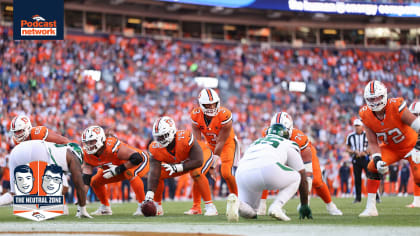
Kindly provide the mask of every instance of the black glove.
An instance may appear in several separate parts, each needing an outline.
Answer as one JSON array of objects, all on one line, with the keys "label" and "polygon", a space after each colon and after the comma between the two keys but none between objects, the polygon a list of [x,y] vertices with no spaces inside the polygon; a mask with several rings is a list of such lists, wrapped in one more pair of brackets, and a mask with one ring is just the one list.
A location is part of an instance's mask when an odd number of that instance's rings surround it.
[{"label": "black glove", "polygon": [[299,209],[299,219],[305,219],[306,216],[309,219],[313,219],[311,210],[309,206],[310,205],[301,205],[301,207]]}]

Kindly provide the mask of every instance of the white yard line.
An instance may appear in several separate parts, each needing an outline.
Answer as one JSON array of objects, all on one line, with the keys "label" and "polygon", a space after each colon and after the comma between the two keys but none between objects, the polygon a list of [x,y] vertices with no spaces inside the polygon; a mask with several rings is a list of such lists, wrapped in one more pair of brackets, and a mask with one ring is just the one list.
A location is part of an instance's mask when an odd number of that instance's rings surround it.
[{"label": "white yard line", "polygon": [[321,235],[359,236],[364,235],[381,235],[381,236],[402,234],[407,235],[419,235],[420,227],[408,227],[368,226],[352,226],[330,225],[283,225],[280,223],[277,225],[250,225],[238,223],[236,224],[210,224],[172,223],[168,224],[156,223],[137,223],[133,224],[113,223],[77,223],[77,226],[73,223],[27,222],[29,223],[0,223],[0,234],[8,232],[29,232],[33,231],[50,232],[117,232],[126,231],[149,232],[202,233],[206,233],[261,236],[270,235],[280,235],[284,236],[293,235],[293,236],[300,235],[304,236]]}]

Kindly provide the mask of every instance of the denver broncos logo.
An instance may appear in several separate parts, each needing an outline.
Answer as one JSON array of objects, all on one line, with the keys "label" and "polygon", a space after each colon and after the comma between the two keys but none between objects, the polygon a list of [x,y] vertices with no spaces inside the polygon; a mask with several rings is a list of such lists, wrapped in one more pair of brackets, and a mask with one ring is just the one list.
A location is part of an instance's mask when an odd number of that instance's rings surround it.
[{"label": "denver broncos logo", "polygon": [[167,123],[172,127],[174,124],[172,120],[168,119],[164,121],[166,121],[166,123]]},{"label": "denver broncos logo", "polygon": [[42,218],[45,218],[45,216],[39,212],[33,212],[32,216],[38,219],[38,220]]},{"label": "denver broncos logo", "polygon": [[100,134],[100,129],[101,128],[97,127],[93,129],[92,128],[92,132],[97,133],[95,134]]},{"label": "denver broncos logo", "polygon": [[32,19],[38,21],[44,21],[46,20],[42,17],[38,15],[34,15],[33,17],[32,15]]}]

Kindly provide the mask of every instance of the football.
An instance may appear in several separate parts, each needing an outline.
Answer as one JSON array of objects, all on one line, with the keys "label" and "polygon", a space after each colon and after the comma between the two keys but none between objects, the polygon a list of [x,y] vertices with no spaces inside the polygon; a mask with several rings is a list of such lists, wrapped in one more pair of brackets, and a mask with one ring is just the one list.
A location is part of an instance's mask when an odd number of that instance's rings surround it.
[{"label": "football", "polygon": [[154,216],[156,216],[157,212],[157,209],[155,203],[152,201],[147,201],[142,204],[141,209],[142,212],[145,217]]}]

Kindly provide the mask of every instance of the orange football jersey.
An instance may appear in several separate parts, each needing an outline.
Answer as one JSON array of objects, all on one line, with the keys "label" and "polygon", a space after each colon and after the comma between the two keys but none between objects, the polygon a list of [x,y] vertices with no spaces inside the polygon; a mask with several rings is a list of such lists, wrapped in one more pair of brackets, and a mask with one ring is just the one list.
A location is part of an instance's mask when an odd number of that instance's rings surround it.
[{"label": "orange football jersey", "polygon": [[[293,128],[292,134],[290,140],[295,142],[299,145],[300,151],[302,151],[309,146],[310,148],[311,144],[307,136],[301,131],[295,128]],[[263,129],[262,133],[262,137],[265,137],[267,134],[268,127],[267,127]]]},{"label": "orange football jersey", "polygon": [[[199,128],[201,132],[205,137],[212,150],[215,148],[218,135],[222,127],[227,124],[232,120],[232,116],[231,111],[224,107],[220,107],[218,114],[214,117],[212,119],[209,125],[207,125],[204,119],[204,114],[201,108],[195,108],[191,113],[191,119],[194,126]],[[234,141],[235,136],[233,128],[232,128],[229,136],[227,140],[226,139],[226,144]]]},{"label": "orange football jersey", "polygon": [[[46,140],[46,139],[48,136],[48,128],[47,128],[44,126],[35,126],[37,127],[32,127],[31,130],[30,135],[29,135],[27,140]],[[20,143],[21,142],[19,142],[13,138],[14,141],[16,145]]]},{"label": "orange football jersey", "polygon": [[290,140],[296,142],[299,146],[301,151],[302,151],[306,148],[311,146],[311,142],[310,142],[308,137],[300,130],[295,128],[293,128],[292,134]]},{"label": "orange football jersey", "polygon": [[84,152],[85,158],[84,156],[84,161],[88,164],[94,167],[100,167],[104,169],[108,169],[108,166],[112,164],[113,165],[120,165],[128,161],[126,160],[122,160],[118,158],[118,152],[122,145],[126,146],[136,151],[141,155],[143,155],[143,158],[147,159],[146,154],[142,151],[139,149],[130,146],[122,142],[115,137],[108,137],[105,142],[105,148],[103,152],[98,156]]},{"label": "orange football jersey", "polygon": [[406,102],[401,98],[390,98],[387,102],[385,109],[385,116],[383,120],[379,120],[372,111],[367,105],[363,106],[359,111],[359,115],[361,118],[365,126],[369,128],[375,133],[377,137],[378,143],[389,148],[394,149],[403,149],[413,147],[415,146],[417,139],[417,133],[408,125],[402,122],[401,118],[403,113],[406,108]]},{"label": "orange football jersey", "polygon": [[169,152],[166,148],[161,146],[158,142],[154,141],[149,145],[149,151],[154,159],[158,160],[158,161],[167,163],[172,164],[180,163],[187,159],[188,159],[191,148],[194,143],[194,138],[191,132],[187,130],[178,130],[175,135],[175,146],[173,152]]}]

